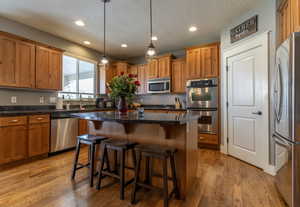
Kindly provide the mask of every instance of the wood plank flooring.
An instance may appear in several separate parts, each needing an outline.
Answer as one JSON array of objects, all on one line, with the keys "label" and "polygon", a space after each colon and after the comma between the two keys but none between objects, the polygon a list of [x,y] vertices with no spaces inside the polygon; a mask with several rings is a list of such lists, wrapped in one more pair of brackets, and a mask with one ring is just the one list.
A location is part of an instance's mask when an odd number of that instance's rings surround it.
[{"label": "wood plank flooring", "polygon": [[[127,207],[131,206],[130,202],[131,187],[126,188],[126,201],[119,201],[119,185],[117,184],[104,188],[98,191],[94,188],[90,188],[88,184],[87,173],[86,168],[78,172],[75,183],[70,180],[71,167],[73,160],[73,151],[62,154],[9,169],[0,171],[0,207],[107,207]],[[191,193],[186,202],[174,200],[170,201],[170,207],[284,207],[286,206],[277,192],[274,183],[274,178],[264,173],[260,170],[256,168],[231,157],[223,155],[216,151],[208,150],[199,150],[200,164],[198,171],[199,178],[195,189],[190,189]],[[162,197],[156,192],[141,191],[138,195],[139,202],[135,207],[163,207]],[[81,162],[87,161],[87,157],[86,150],[83,150],[80,158]],[[105,178],[104,185],[112,181]]]}]

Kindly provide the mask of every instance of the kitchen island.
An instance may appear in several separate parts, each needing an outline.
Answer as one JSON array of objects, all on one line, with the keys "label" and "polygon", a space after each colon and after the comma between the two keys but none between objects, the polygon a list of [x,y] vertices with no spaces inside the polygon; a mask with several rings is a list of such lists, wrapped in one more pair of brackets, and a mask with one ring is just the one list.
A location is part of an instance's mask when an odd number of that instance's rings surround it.
[{"label": "kitchen island", "polygon": [[[83,119],[89,120],[89,130],[91,134],[102,135],[110,138],[123,139],[136,142],[140,144],[154,144],[164,146],[174,147],[178,149],[175,159],[176,159],[176,168],[181,198],[184,199],[193,188],[196,179],[198,162],[197,137],[197,117],[184,114],[154,113],[147,113],[146,111],[142,117],[136,112],[129,112],[126,116],[121,115],[117,112],[92,112],[90,113],[86,113],[74,114],[74,116]],[[154,168],[159,174],[160,164],[156,161]]]}]

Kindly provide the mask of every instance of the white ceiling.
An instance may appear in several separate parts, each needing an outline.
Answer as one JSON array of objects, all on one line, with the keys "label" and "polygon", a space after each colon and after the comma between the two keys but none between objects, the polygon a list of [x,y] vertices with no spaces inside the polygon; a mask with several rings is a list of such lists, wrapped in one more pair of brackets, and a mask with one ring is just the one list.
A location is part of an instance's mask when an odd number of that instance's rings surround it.
[{"label": "white ceiling", "polygon": [[[172,51],[185,48],[185,47],[205,42],[218,40],[222,29],[232,21],[255,6],[260,0],[153,0],[153,24],[154,34],[158,36],[158,40],[154,43],[160,52]],[[103,3],[99,0],[1,0],[0,5],[0,15],[5,17],[25,24],[81,44],[85,40],[89,40],[92,44],[88,46],[101,52],[103,48]],[[149,41],[149,0],[111,0],[107,8],[107,22],[108,54],[117,57],[134,57],[143,55],[146,47]],[[79,19],[83,20],[87,25],[84,27],[78,27],[73,22]],[[194,33],[190,33],[188,29],[190,25],[195,25],[200,29]],[[127,43],[129,48],[120,48],[121,43]]]}]

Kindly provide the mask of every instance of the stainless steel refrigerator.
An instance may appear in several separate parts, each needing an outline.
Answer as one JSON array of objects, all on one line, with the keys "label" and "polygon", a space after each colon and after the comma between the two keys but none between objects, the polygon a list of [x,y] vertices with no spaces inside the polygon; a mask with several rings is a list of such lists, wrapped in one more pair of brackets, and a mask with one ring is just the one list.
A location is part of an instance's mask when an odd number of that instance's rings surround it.
[{"label": "stainless steel refrigerator", "polygon": [[274,133],[274,137],[276,145],[276,166],[278,170],[276,177],[276,184],[279,191],[282,195],[286,202],[291,207],[300,207],[300,33],[294,33],[277,49],[276,56],[276,72],[273,95],[274,101],[275,128]]}]

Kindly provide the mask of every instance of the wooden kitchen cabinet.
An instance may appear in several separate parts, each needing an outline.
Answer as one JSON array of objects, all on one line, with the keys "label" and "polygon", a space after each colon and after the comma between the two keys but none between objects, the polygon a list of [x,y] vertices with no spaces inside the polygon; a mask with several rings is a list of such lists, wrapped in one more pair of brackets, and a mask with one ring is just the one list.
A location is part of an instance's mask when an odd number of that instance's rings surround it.
[{"label": "wooden kitchen cabinet", "polygon": [[192,79],[203,78],[207,78],[218,77],[219,73],[219,57],[220,59],[219,51],[220,51],[219,47],[219,43],[214,43],[212,44],[206,45],[187,49],[186,64],[186,78],[187,80]]},{"label": "wooden kitchen cabinet", "polygon": [[79,130],[78,134],[80,135],[87,134],[89,133],[88,122],[88,120],[80,119],[79,122]]},{"label": "wooden kitchen cabinet", "polygon": [[35,45],[31,43],[23,41],[18,41],[17,46],[17,54],[16,59],[17,75],[16,73],[17,81],[17,87],[28,88],[35,88]]},{"label": "wooden kitchen cabinet", "polygon": [[299,32],[300,30],[300,0],[282,0],[277,10],[278,17],[279,23],[279,38],[278,36],[279,43],[281,43],[287,39],[292,32]]},{"label": "wooden kitchen cabinet", "polygon": [[128,74],[138,75],[138,65],[132,65],[129,67]]},{"label": "wooden kitchen cabinet", "polygon": [[128,74],[129,68],[129,64],[125,62],[117,62],[116,64],[115,62],[116,68],[116,75],[121,75],[122,73],[124,74]]},{"label": "wooden kitchen cabinet", "polygon": [[62,86],[61,87],[62,71],[62,52],[58,51],[48,48],[41,46],[37,46],[36,49],[36,87],[39,89],[57,90],[61,90]]},{"label": "wooden kitchen cabinet", "polygon": [[140,64],[142,65],[138,65],[138,79],[140,82],[141,86],[139,88],[138,93],[141,94],[146,94],[147,92],[147,83],[148,77],[147,79],[148,65],[146,64]]},{"label": "wooden kitchen cabinet", "polygon": [[158,60],[158,78],[171,78],[171,55],[167,55],[163,57],[160,57]]},{"label": "wooden kitchen cabinet", "polygon": [[30,116],[29,119],[28,141],[28,153],[29,157],[31,157],[39,155],[46,154],[49,152],[50,132],[50,119],[49,115],[36,115],[34,116]]},{"label": "wooden kitchen cabinet", "polygon": [[161,56],[154,59],[149,62],[148,78],[150,79],[163,78],[171,78],[171,62],[172,58],[171,54],[166,54],[168,55]]},{"label": "wooden kitchen cabinet", "polygon": [[159,77],[158,66],[158,59],[155,59],[151,60],[148,64],[148,79],[154,79]]},{"label": "wooden kitchen cabinet", "polygon": [[6,36],[0,36],[0,85],[3,86],[13,86],[13,87],[17,86],[17,74],[18,72],[16,63],[17,55],[17,40],[11,38]]},{"label": "wooden kitchen cabinet", "polygon": [[28,133],[27,124],[27,117],[5,117],[0,119],[0,164],[4,164],[15,161],[25,159],[28,157],[27,141],[27,131]]},{"label": "wooden kitchen cabinet", "polygon": [[175,93],[183,93],[185,92],[186,84],[186,66],[185,59],[177,59],[172,61],[172,92]]}]

